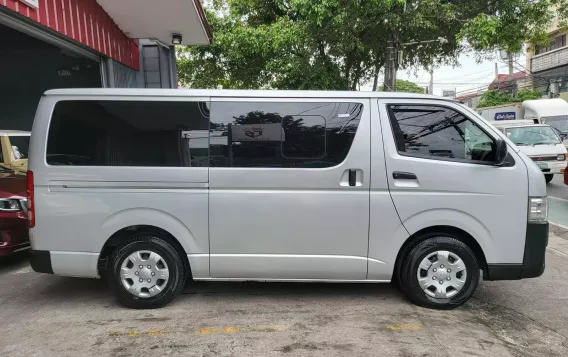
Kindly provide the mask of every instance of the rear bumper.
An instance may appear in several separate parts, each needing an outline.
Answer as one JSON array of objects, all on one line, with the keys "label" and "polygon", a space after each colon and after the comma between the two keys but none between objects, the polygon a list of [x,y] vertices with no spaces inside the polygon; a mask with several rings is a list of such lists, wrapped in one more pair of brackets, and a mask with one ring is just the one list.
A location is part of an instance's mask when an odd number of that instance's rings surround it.
[{"label": "rear bumper", "polygon": [[548,236],[549,226],[547,222],[546,224],[527,224],[524,253],[523,264],[488,264],[486,271],[484,273],[484,280],[514,280],[539,277],[543,274],[545,267],[545,257],[546,247],[548,243]]},{"label": "rear bumper", "polygon": [[49,251],[30,250],[30,264],[32,268],[35,272],[53,274],[53,269],[51,261],[51,256]]}]

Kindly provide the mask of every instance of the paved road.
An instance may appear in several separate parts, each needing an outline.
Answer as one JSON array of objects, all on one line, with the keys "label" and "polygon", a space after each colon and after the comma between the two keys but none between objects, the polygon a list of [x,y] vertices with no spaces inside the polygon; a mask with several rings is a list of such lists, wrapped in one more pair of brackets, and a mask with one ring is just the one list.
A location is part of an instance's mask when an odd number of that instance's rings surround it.
[{"label": "paved road", "polygon": [[568,185],[563,184],[563,176],[561,175],[555,175],[554,179],[549,183],[548,182],[547,187],[548,195],[551,196],[568,200]]},{"label": "paved road", "polygon": [[563,184],[563,177],[560,175],[555,175],[554,179],[547,185],[547,192],[550,199],[549,200],[550,209],[549,212],[549,220],[551,221],[568,227],[568,185]]},{"label": "paved road", "polygon": [[[548,267],[544,276],[538,279],[508,282],[482,282],[474,298],[463,307],[450,311],[438,311],[419,308],[408,303],[391,284],[321,284],[201,283],[187,289],[184,295],[163,309],[139,311],[125,309],[116,305],[103,282],[96,280],[65,278],[34,273],[29,268],[27,261],[21,258],[4,262],[0,269],[0,357],[129,356],[326,356],[387,356],[391,357],[432,356],[551,357],[568,355],[568,254],[552,250],[547,253]],[[566,244],[564,251],[568,253],[568,241],[557,237],[551,238]]]}]

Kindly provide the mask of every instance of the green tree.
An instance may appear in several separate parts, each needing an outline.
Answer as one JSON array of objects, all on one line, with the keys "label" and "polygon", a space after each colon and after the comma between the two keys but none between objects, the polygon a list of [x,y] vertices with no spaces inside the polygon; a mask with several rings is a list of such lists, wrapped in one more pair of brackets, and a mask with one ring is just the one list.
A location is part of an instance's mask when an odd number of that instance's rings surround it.
[{"label": "green tree", "polygon": [[541,99],[543,95],[536,91],[525,89],[524,90],[520,90],[517,94],[517,101],[521,102],[527,100]]},{"label": "green tree", "polygon": [[[424,92],[424,88],[419,86],[416,84],[412,82],[404,80],[397,79],[396,84],[396,91],[399,92],[414,93],[418,93],[423,94]],[[384,86],[381,86],[379,90],[384,92]]]},{"label": "green tree", "polygon": [[[333,89],[353,90],[363,83],[376,79],[384,64],[387,39],[392,36],[396,37],[397,49],[404,49],[402,61],[396,65],[400,68],[421,68],[456,63],[457,56],[464,51],[474,50],[481,56],[500,47],[517,53],[526,39],[540,43],[545,41],[545,29],[554,15],[566,16],[567,0],[502,0],[498,1],[476,0],[406,0],[387,0],[214,0],[207,10],[207,17],[213,29],[214,39],[212,45],[183,47],[178,48],[179,79],[188,87],[221,88]],[[416,45],[401,46],[403,43],[430,41],[439,38],[448,39],[445,43],[437,41]]]},{"label": "green tree", "polygon": [[490,90],[482,94],[480,101],[477,108],[481,108],[493,106],[502,105],[533,99],[539,99],[543,96],[541,94],[535,91],[529,90],[520,90],[514,98],[510,93],[505,91],[495,90]]}]

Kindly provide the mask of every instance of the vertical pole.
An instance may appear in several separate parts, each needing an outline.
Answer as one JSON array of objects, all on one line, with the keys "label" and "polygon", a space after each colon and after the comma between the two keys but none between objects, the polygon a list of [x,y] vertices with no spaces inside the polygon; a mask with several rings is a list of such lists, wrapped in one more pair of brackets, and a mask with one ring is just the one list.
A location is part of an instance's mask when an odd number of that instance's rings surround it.
[{"label": "vertical pole", "polygon": [[388,35],[386,58],[385,72],[384,91],[387,92],[396,92],[396,54],[394,44],[394,34],[392,30],[391,30]]},{"label": "vertical pole", "polygon": [[515,84],[513,81],[513,70],[514,72],[513,65],[513,55],[512,53],[508,53],[508,67],[509,72],[508,77],[508,83],[509,89],[510,89],[513,96],[516,96]]},{"label": "vertical pole", "polygon": [[513,54],[509,53],[508,54],[508,63],[509,69],[508,67],[509,73],[509,80],[512,80],[513,72],[514,71],[513,66]]},{"label": "vertical pole", "polygon": [[228,123],[227,126],[227,140],[228,148],[227,146],[228,154],[228,167],[232,167],[233,166],[233,162],[232,143],[232,123]]},{"label": "vertical pole", "polygon": [[430,74],[429,92],[429,94],[433,95],[434,87],[433,77],[434,71],[432,67],[429,72]]},{"label": "vertical pole", "polygon": [[498,68],[498,64],[496,61],[495,66],[495,80],[498,81],[498,80],[499,76],[498,78],[499,73]]}]

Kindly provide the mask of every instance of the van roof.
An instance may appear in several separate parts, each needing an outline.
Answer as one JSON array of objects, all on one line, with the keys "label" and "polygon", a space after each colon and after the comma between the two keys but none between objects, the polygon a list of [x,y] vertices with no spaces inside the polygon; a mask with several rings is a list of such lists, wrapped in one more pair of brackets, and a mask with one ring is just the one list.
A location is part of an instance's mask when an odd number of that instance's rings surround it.
[{"label": "van roof", "polygon": [[522,124],[514,125],[516,124],[511,124],[509,125],[498,125],[500,126],[494,125],[494,126],[498,128],[505,129],[511,128],[528,127],[550,127],[549,125],[545,124]]},{"label": "van roof", "polygon": [[533,120],[507,120],[505,121],[490,121],[491,124],[496,127],[509,127],[518,126],[537,125],[542,125],[540,124],[535,124]]},{"label": "van roof", "polygon": [[438,96],[421,94],[409,93],[349,91],[298,91],[288,90],[284,91],[272,90],[223,90],[201,89],[143,89],[121,88],[86,88],[82,89],[57,89],[46,91],[44,95],[49,96],[150,96],[181,97],[185,96],[204,97],[242,97],[307,98],[396,98],[440,100],[453,102],[457,102],[455,99]]},{"label": "van roof", "polygon": [[562,99],[556,98],[554,99],[525,100],[522,104],[523,108],[533,111],[538,118],[544,117],[562,115],[568,115],[568,103]]}]

